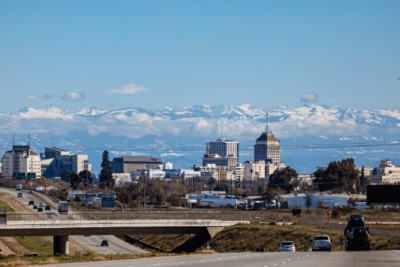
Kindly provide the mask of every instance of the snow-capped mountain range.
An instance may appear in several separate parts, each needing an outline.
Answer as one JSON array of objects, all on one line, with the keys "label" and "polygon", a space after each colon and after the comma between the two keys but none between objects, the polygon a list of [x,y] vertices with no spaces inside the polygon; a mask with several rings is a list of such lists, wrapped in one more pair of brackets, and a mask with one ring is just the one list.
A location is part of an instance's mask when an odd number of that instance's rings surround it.
[{"label": "snow-capped mountain range", "polygon": [[[95,108],[86,108],[63,110],[53,106],[40,109],[24,107],[15,112],[0,112],[0,138],[5,150],[12,145],[12,133],[16,134],[16,143],[27,143],[27,133],[31,134],[31,144],[41,153],[45,145],[69,149],[75,148],[74,153],[88,153],[96,171],[100,170],[101,151],[88,150],[88,148],[108,147],[113,156],[128,155],[146,155],[161,156],[163,160],[172,161],[176,167],[188,168],[194,164],[201,164],[201,158],[205,151],[205,142],[221,137],[221,124],[223,127],[222,136],[239,141],[241,147],[252,146],[265,127],[266,119],[266,112],[268,112],[269,127],[279,140],[282,147],[281,159],[288,165],[295,168],[301,173],[309,173],[314,171],[316,166],[325,165],[332,160],[336,160],[350,156],[355,157],[357,165],[376,166],[380,159],[387,158],[400,165],[399,147],[395,143],[400,140],[400,110],[356,110],[334,106],[309,105],[298,107],[275,106],[265,110],[258,109],[248,104],[239,106],[218,106],[202,105],[179,108],[166,107],[162,109],[127,108],[116,110],[103,110]],[[362,143],[372,144],[380,141],[391,142],[391,146],[356,147],[308,149],[288,149],[296,145],[347,144]],[[130,151],[118,149],[122,147],[142,147],[165,148],[159,151]],[[240,161],[252,159],[253,150],[242,150]],[[204,151],[186,149],[189,147],[204,149]]]}]

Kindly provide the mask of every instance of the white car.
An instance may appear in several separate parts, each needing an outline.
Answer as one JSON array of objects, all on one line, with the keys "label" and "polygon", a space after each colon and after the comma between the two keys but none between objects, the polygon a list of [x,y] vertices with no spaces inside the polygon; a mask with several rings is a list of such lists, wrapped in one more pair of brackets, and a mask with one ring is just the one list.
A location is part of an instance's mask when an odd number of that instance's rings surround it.
[{"label": "white car", "polygon": [[312,241],[312,251],[321,250],[331,251],[331,241],[327,235],[318,235],[317,237],[316,235]]},{"label": "white car", "polygon": [[282,241],[279,247],[279,251],[282,252],[295,252],[295,246],[293,242],[291,241]]}]

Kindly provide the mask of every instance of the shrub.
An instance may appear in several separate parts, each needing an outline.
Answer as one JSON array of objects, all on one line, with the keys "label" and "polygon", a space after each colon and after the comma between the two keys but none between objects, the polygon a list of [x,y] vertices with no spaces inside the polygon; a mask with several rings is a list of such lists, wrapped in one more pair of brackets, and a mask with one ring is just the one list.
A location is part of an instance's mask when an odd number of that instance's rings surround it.
[{"label": "shrub", "polygon": [[338,209],[334,209],[331,213],[331,218],[340,218],[340,211]]},{"label": "shrub", "polygon": [[299,206],[296,207],[291,210],[293,215],[293,216],[297,216],[300,217],[302,215],[303,211],[303,209]]}]

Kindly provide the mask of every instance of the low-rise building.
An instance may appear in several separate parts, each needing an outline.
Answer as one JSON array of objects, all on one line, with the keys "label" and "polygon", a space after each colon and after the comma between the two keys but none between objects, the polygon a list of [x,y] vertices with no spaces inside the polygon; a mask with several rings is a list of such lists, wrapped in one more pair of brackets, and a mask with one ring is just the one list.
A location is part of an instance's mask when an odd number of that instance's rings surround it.
[{"label": "low-rise building", "polygon": [[380,164],[376,171],[376,174],[370,175],[369,178],[372,184],[400,184],[400,166],[396,166],[392,165],[391,161],[387,159],[383,159],[385,160],[381,160]]},{"label": "low-rise building", "polygon": [[143,156],[124,156],[120,157],[114,158],[111,164],[113,172],[118,173],[130,173],[135,171],[140,170],[148,169],[149,166],[159,165],[163,165],[163,163],[160,158],[151,157]]},{"label": "low-rise building", "polygon": [[55,177],[60,176],[63,172],[68,171],[78,173],[87,169],[91,172],[92,170],[92,164],[88,164],[88,155],[77,155],[73,154],[68,151],[54,147],[45,147],[45,152],[41,154],[41,159],[44,166],[42,169],[43,177]]},{"label": "low-rise building", "polygon": [[251,161],[247,161],[243,164],[244,166],[244,181],[252,181],[261,179],[265,179],[265,161],[256,161],[258,162]]}]

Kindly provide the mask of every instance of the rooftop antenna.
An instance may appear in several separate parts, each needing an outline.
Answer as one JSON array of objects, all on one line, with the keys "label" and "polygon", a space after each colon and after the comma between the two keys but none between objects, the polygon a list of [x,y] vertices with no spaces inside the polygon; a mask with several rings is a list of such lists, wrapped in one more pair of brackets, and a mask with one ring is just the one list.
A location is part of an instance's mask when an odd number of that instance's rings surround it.
[{"label": "rooftop antenna", "polygon": [[28,134],[28,146],[30,146],[30,134]]},{"label": "rooftop antenna", "polygon": [[221,140],[223,137],[223,124],[221,120]]},{"label": "rooftop antenna", "polygon": [[15,140],[15,134],[13,134],[13,150],[14,152]]},{"label": "rooftop antenna", "polygon": [[266,114],[266,123],[265,132],[270,133],[270,131],[268,127],[268,111]]}]

